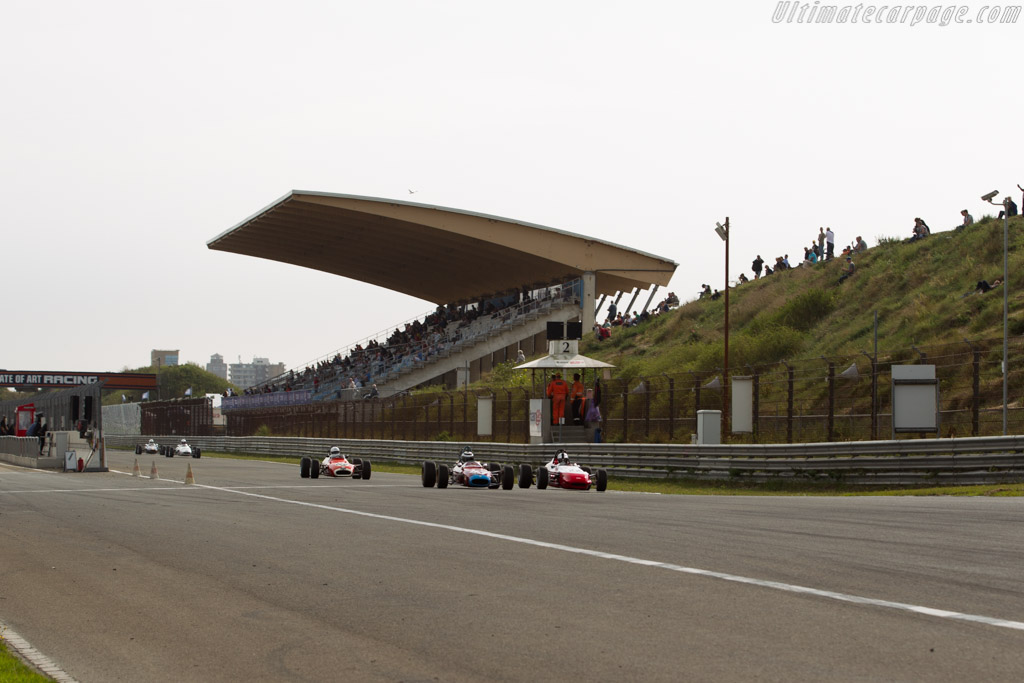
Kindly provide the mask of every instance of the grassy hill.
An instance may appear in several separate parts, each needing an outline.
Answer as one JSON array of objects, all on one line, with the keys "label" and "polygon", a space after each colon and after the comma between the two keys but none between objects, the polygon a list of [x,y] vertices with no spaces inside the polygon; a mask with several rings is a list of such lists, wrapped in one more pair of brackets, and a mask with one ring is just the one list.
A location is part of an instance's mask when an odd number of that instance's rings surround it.
[{"label": "grassy hill", "polygon": [[[987,217],[967,231],[938,233],[918,242],[885,241],[854,257],[857,274],[841,285],[837,282],[845,261],[840,258],[808,268],[795,268],[730,289],[730,368],[781,362],[790,359],[848,356],[873,349],[873,313],[877,310],[879,353],[908,350],[916,346],[1002,338],[1002,289],[966,296],[979,280],[1002,277],[1003,221]],[[599,343],[589,338],[583,344],[584,353],[615,364],[622,378],[714,369],[723,366],[724,300],[695,300],[640,327],[614,330],[611,340]],[[1013,276],[1024,263],[1024,222],[1020,217],[1010,220],[1010,250],[1009,329],[1011,336],[1024,333],[1022,280]]]}]

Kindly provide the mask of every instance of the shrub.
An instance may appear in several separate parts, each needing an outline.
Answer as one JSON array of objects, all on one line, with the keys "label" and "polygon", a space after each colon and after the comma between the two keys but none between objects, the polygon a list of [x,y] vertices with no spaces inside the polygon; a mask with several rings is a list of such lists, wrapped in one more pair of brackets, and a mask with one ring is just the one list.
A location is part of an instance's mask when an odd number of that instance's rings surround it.
[{"label": "shrub", "polygon": [[255,432],[253,436],[262,437],[267,437],[274,436],[271,429],[268,425],[264,424],[258,427]]}]

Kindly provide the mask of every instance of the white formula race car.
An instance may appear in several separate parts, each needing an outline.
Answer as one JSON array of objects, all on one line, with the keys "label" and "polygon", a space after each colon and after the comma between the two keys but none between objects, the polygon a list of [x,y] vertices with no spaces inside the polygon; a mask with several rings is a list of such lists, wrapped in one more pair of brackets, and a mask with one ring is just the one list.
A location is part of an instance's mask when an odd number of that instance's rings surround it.
[{"label": "white formula race car", "polygon": [[152,439],[150,439],[144,444],[138,444],[135,449],[136,455],[141,455],[142,453],[155,455],[164,453],[162,447]]},{"label": "white formula race car", "polygon": [[193,448],[188,444],[186,439],[182,439],[173,448],[169,446],[165,448],[165,453],[166,457],[182,456],[196,458],[201,458],[201,449],[198,447]]}]

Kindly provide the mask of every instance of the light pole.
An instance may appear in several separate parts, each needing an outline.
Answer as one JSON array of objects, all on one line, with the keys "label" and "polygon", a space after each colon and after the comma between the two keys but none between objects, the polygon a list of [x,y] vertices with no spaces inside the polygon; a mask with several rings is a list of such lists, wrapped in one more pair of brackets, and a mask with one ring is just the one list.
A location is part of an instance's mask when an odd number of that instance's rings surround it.
[{"label": "light pole", "polygon": [[724,434],[728,436],[729,428],[729,408],[728,404],[729,398],[729,236],[730,218],[726,217],[724,226],[720,223],[716,223],[716,232],[725,243],[725,257],[724,322],[724,359],[723,382],[723,426]]},{"label": "light pole", "polygon": [[[1004,251],[1003,294],[1003,345],[1002,368],[1003,399],[1002,416],[1002,432],[1004,436],[1008,434],[1008,417],[1007,413],[1008,393],[1008,286],[1008,225],[1010,196],[1006,196],[1002,202],[1004,223],[1003,240]],[[983,200],[998,206],[992,199],[998,194],[998,190],[982,196]]]}]

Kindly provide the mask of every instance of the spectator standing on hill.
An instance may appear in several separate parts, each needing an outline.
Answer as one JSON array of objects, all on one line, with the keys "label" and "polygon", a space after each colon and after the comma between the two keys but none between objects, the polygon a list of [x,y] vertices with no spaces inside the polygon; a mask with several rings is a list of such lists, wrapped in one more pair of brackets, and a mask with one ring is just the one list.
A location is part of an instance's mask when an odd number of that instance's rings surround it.
[{"label": "spectator standing on hill", "polygon": [[826,259],[831,260],[834,256],[834,247],[835,237],[833,232],[829,226],[824,234],[826,246]]},{"label": "spectator standing on hill", "polygon": [[763,264],[763,260],[761,256],[757,255],[756,259],[752,263],[752,270],[755,276],[755,280],[760,278],[762,270]]},{"label": "spectator standing on hill", "polygon": [[783,260],[784,265],[787,269],[791,268],[791,265],[788,258],[788,254],[785,254]]},{"label": "spectator standing on hill", "polygon": [[819,227],[819,234],[817,237],[818,253],[819,259],[823,259],[825,252],[825,241],[826,237],[824,227]]}]

